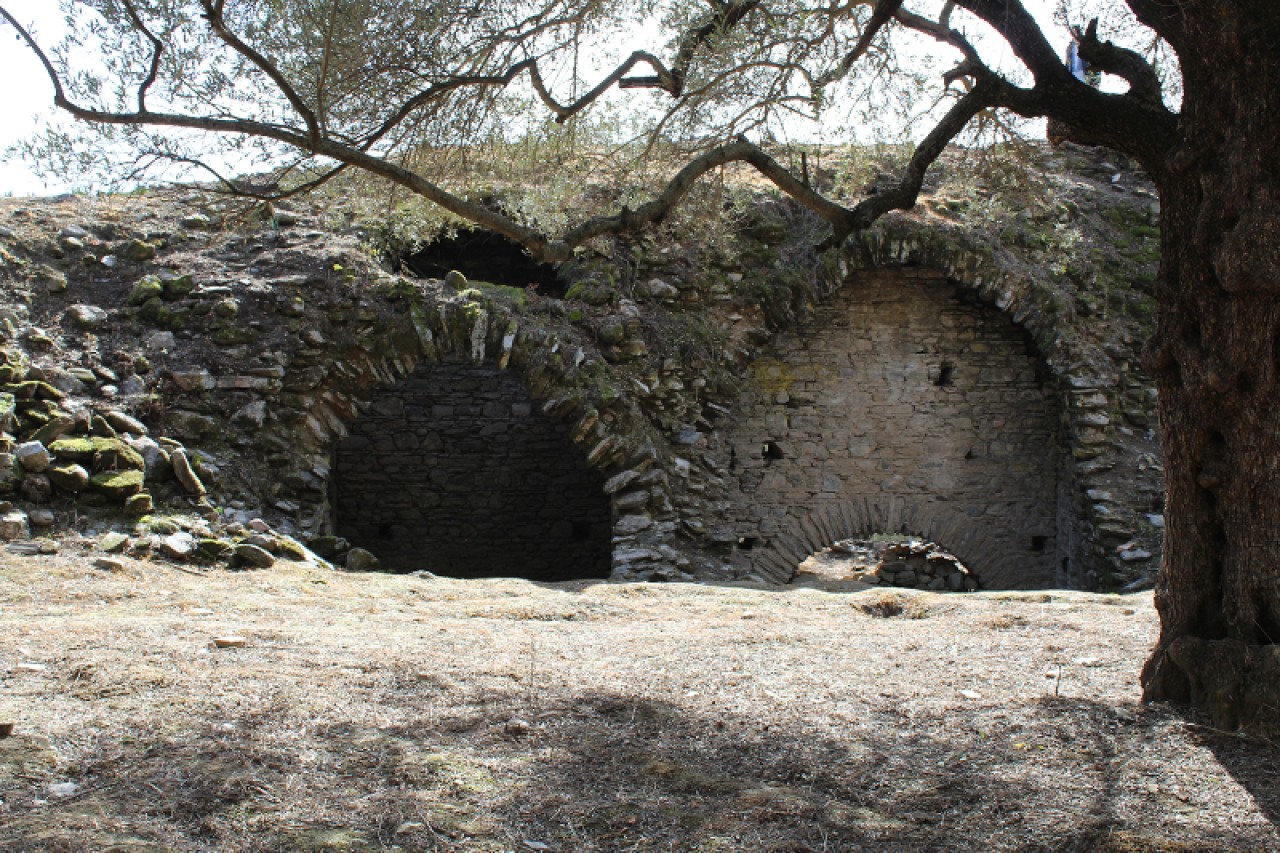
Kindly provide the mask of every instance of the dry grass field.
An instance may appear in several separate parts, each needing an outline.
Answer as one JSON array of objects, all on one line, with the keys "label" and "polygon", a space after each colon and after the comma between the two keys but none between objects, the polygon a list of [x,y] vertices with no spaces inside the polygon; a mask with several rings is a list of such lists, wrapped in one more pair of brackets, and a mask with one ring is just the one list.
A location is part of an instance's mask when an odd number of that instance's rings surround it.
[{"label": "dry grass field", "polygon": [[[126,559],[124,571],[103,571],[71,542],[57,556],[0,555],[0,721],[14,728],[0,743],[0,849],[67,851],[421,850],[426,851],[1107,851],[1280,850],[1280,751],[1208,728],[1198,716],[1138,704],[1137,672],[1157,632],[1149,593],[1123,597],[1070,593],[934,595],[883,591],[763,590],[734,587],[530,583],[342,573],[298,563],[262,572],[195,571]],[[239,647],[214,648],[228,637],[244,638]]]}]

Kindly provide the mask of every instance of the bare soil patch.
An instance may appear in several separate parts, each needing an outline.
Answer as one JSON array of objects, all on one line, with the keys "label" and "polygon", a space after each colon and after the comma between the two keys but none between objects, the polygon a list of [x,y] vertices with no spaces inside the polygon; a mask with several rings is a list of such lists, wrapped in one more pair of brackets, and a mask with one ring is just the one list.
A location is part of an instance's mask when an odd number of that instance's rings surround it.
[{"label": "bare soil patch", "polygon": [[[939,595],[883,589],[852,593],[677,585],[557,584],[344,574],[295,563],[264,572],[193,572],[126,559],[126,573],[95,570],[87,557],[0,556],[0,723],[14,723],[13,735],[0,740],[0,848],[8,850],[848,851],[860,850],[1280,851],[1280,751],[1211,730],[1195,715],[1138,704],[1137,674],[1157,632],[1149,593],[1121,597],[1068,593]],[[215,637],[243,636],[243,647],[213,649]]]}]

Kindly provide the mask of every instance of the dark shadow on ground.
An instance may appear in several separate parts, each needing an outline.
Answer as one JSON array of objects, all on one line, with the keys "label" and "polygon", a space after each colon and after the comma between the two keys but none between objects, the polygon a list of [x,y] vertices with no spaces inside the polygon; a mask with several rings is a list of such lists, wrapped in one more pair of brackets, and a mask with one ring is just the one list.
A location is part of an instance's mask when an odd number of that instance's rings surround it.
[{"label": "dark shadow on ground", "polygon": [[1196,741],[1211,750],[1216,759],[1231,775],[1234,780],[1249,792],[1258,808],[1275,827],[1280,831],[1280,745],[1262,742],[1257,739],[1218,730],[1209,726],[1207,717],[1194,712],[1184,712]]},{"label": "dark shadow on ground", "polygon": [[[1171,780],[1137,777],[1133,767],[1181,721],[1163,709],[1122,710],[1082,700],[1029,700],[1019,708],[986,707],[914,716],[887,699],[860,719],[796,731],[759,719],[621,693],[460,690],[423,678],[373,688],[376,716],[347,722],[301,720],[283,699],[164,733],[139,731],[106,733],[68,767],[27,770],[18,789],[4,793],[0,848],[8,850],[179,850],[668,851],[1113,851],[1264,850],[1277,839],[1273,829],[1255,817],[1243,824],[1188,820],[1163,787]],[[1210,745],[1274,824],[1277,806],[1276,762],[1245,742],[1226,739]],[[47,785],[72,776],[82,789],[64,800],[49,797]]]}]

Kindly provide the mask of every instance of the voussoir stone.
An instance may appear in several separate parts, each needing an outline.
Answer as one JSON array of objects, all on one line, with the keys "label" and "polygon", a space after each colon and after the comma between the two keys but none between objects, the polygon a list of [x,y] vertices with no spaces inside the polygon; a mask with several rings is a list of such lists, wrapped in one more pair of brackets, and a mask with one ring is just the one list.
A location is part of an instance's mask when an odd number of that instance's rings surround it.
[{"label": "voussoir stone", "polygon": [[175,478],[187,493],[196,496],[202,496],[206,495],[206,489],[191,465],[185,451],[180,448],[175,448],[170,453],[170,460]]},{"label": "voussoir stone", "polygon": [[243,562],[256,568],[271,568],[275,562],[275,557],[265,549],[256,545],[242,542],[236,545],[234,551],[235,556]]}]

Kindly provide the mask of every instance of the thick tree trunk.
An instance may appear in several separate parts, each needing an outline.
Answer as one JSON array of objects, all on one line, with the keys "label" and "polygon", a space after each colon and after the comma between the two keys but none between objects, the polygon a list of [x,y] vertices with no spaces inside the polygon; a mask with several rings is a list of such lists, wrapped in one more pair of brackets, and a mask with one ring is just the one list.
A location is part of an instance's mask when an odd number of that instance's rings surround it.
[{"label": "thick tree trunk", "polygon": [[1183,63],[1186,86],[1182,128],[1184,141],[1160,176],[1162,209],[1162,274],[1158,285],[1159,329],[1149,364],[1156,376],[1167,481],[1165,558],[1155,596],[1162,623],[1160,640],[1142,675],[1146,699],[1188,702],[1208,710],[1220,726],[1280,734],[1280,104],[1280,56],[1244,29],[1225,26],[1201,39],[1203,54]]}]

